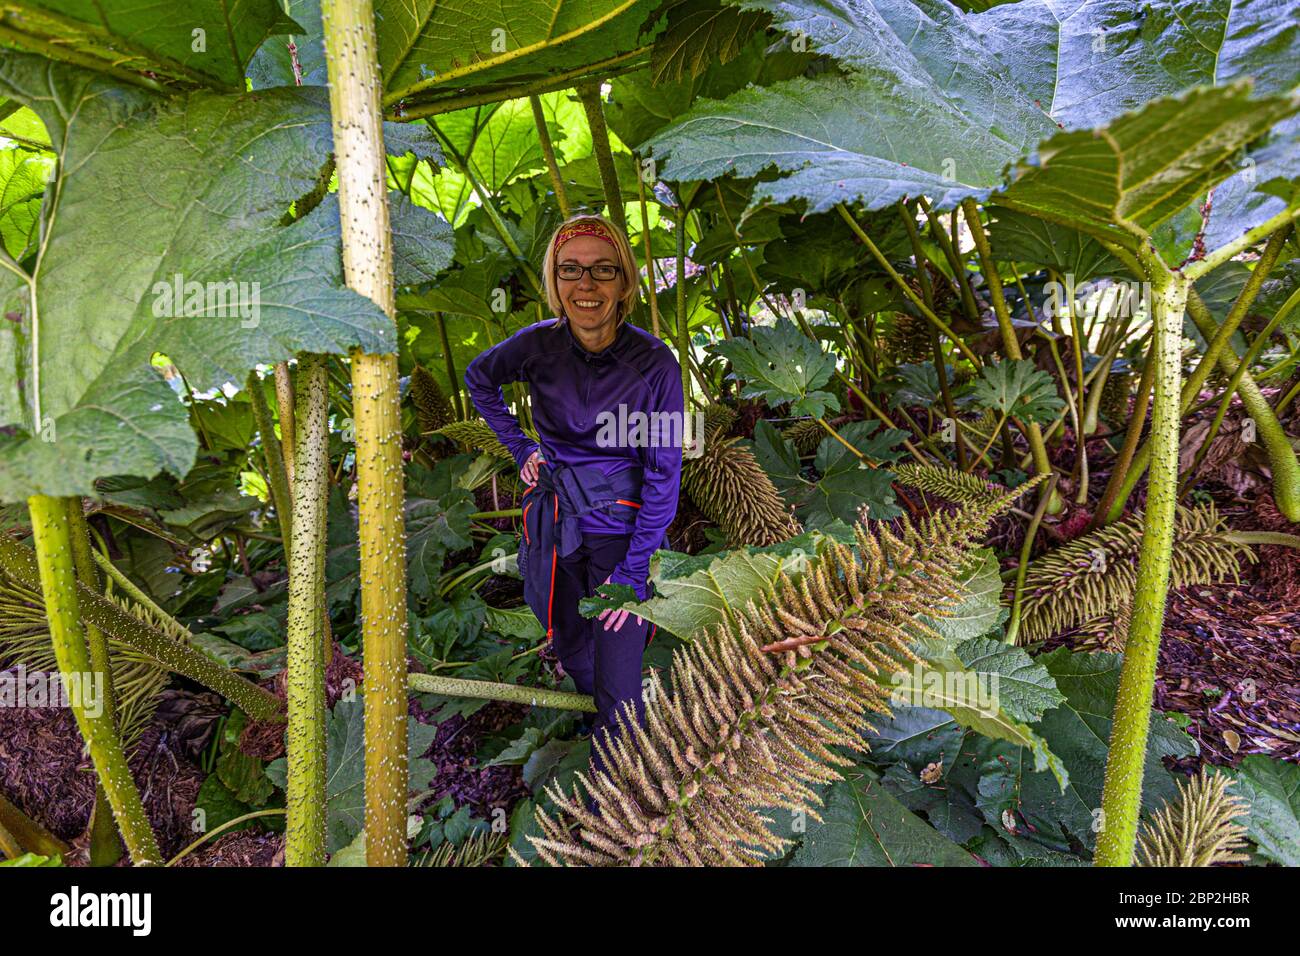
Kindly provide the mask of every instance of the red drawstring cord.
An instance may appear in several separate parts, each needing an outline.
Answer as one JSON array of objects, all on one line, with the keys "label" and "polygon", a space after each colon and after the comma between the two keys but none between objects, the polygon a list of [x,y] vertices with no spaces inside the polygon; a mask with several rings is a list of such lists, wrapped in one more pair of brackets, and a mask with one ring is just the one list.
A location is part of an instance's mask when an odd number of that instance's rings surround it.
[{"label": "red drawstring cord", "polygon": [[[548,601],[547,641],[551,641],[553,634],[552,614],[553,610],[554,585],[556,576],[557,548],[555,541],[556,530],[553,523],[553,549],[551,577]],[[553,522],[558,521],[558,494],[555,494]]]}]

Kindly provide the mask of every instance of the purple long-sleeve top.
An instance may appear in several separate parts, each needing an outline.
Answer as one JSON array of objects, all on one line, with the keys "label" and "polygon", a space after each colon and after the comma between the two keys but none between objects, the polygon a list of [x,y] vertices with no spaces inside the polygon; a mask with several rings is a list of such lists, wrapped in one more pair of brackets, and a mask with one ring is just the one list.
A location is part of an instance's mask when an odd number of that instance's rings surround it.
[{"label": "purple long-sleeve top", "polygon": [[[477,356],[466,369],[465,382],[475,406],[520,467],[539,446],[525,434],[505,403],[501,386],[520,380],[529,383],[534,424],[548,451],[560,464],[596,466],[606,477],[640,465],[643,475],[641,502],[626,556],[614,569],[610,581],[631,586],[642,601],[647,597],[650,558],[676,513],[682,460],[683,397],[680,366],[671,349],[657,337],[623,321],[612,344],[599,353],[588,352],[574,337],[566,321],[551,319],[528,326]],[[625,524],[596,510],[579,518],[581,531],[600,534],[627,534]]]}]

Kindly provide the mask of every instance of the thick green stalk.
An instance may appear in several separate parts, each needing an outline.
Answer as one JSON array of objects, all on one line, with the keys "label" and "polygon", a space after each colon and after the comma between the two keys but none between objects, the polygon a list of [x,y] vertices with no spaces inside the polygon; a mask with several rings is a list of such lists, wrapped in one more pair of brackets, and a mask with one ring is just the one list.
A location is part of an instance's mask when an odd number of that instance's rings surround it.
[{"label": "thick green stalk", "polygon": [[52,641],[60,672],[79,728],[87,744],[96,773],[111,805],[132,860],[138,865],[162,864],[161,854],[130,771],[114,722],[98,698],[91,697],[99,689],[87,681],[93,669],[81,625],[67,500],[38,495],[28,499],[41,586]]},{"label": "thick green stalk", "polygon": [[1153,287],[1153,340],[1151,360],[1155,365],[1155,393],[1152,411],[1151,470],[1131,622],[1126,644],[1109,745],[1102,800],[1102,822],[1095,855],[1096,866],[1131,866],[1137,833],[1145,756],[1151,719],[1157,659],[1169,584],[1177,492],[1181,364],[1180,350],[1183,317],[1189,284],[1186,278],[1170,271],[1146,243],[1139,246],[1139,256]]},{"label": "thick green stalk", "polygon": [[[101,584],[92,551],[88,528],[80,498],[69,498],[68,503],[69,533],[77,579],[85,586],[97,592],[101,590]],[[99,628],[91,623],[85,623],[84,627],[90,662],[95,672],[103,674],[104,687],[103,694],[104,710],[111,720],[116,721],[115,697],[112,684],[112,673],[107,639]]]},{"label": "thick green stalk", "polygon": [[451,400],[458,419],[463,421],[468,417],[465,410],[460,389],[460,382],[457,372],[445,320],[444,313],[440,312],[434,313],[438,326],[442,347],[444,351],[445,367],[451,389]]},{"label": "thick green stalk", "polygon": [[1155,370],[1154,353],[1150,353],[1146,359],[1135,397],[1135,402],[1126,433],[1124,444],[1115,459],[1110,477],[1087,528],[1088,532],[1094,531],[1116,519],[1123,509],[1123,503],[1117,510],[1112,507],[1119,495],[1138,447],[1148,411]]},{"label": "thick green stalk", "polygon": [[600,79],[581,82],[575,88],[585,112],[592,137],[594,150],[611,222],[626,235],[627,229],[623,200],[603,110]]},{"label": "thick green stalk", "polygon": [[7,847],[4,852],[11,857],[21,855],[24,851],[52,857],[56,855],[67,856],[71,847],[29,817],[0,794],[0,828],[7,832],[10,838],[17,843],[17,853],[9,852],[14,847]]},{"label": "thick green stalk", "polygon": [[[651,316],[651,332],[657,337],[661,336],[660,324],[653,253],[644,180],[639,167],[637,177],[639,204],[642,227],[642,235],[645,247],[645,263],[647,282],[647,294]],[[723,321],[724,331],[729,339],[730,333],[726,327],[727,323],[724,316]]]},{"label": "thick green stalk", "polygon": [[[127,644],[148,655],[162,667],[187,677],[228,698],[253,718],[272,721],[282,718],[281,702],[274,694],[240,676],[224,665],[187,645],[153,629],[113,602],[83,585],[77,585],[80,619],[99,628],[110,638]],[[36,554],[4,534],[0,534],[0,570],[18,584],[31,589],[40,589],[41,583]]]},{"label": "thick green stalk", "polygon": [[[992,257],[991,249],[974,200],[968,199],[962,203],[968,227],[972,235],[998,323],[1007,358],[1018,362],[1023,357],[1004,296],[1001,281]],[[1040,427],[1037,422],[1028,422],[1024,432],[1030,446],[1036,472],[1043,475],[1051,475],[1052,469]],[[1052,496],[1047,510],[1053,514],[1059,513],[1063,507],[1055,488],[1044,488],[1043,494]]]},{"label": "thick green stalk", "polygon": [[[1300,522],[1300,462],[1280,421],[1248,370],[1240,378],[1237,391],[1248,414],[1255,423],[1257,437],[1265,449],[1272,473],[1273,495],[1279,511],[1291,522]],[[1212,316],[1194,288],[1189,294],[1188,312],[1197,327],[1206,338],[1213,333],[1215,324]],[[1219,365],[1226,375],[1233,378],[1238,370],[1239,362],[1231,350],[1224,350],[1219,357]]]},{"label": "thick green stalk", "polygon": [[247,387],[259,433],[264,454],[268,484],[284,544],[286,565],[291,563],[292,498],[289,489],[288,476],[280,442],[275,433],[269,408],[257,372],[249,372]]},{"label": "thick green stalk", "polygon": [[[1180,401],[1180,414],[1186,414],[1192,407],[1216,362],[1228,377],[1233,377],[1239,364],[1229,342],[1248,312],[1265,280],[1280,256],[1291,229],[1289,223],[1271,236],[1260,257],[1221,325],[1216,322],[1193,286],[1188,293],[1187,311],[1207,343],[1206,351],[1183,386]],[[1274,466],[1275,493],[1285,496],[1290,490],[1295,513],[1288,515],[1279,496],[1278,507],[1293,521],[1300,520],[1300,466],[1273,412],[1247,370],[1241,377],[1237,390],[1248,412],[1256,421],[1257,430]],[[1123,483],[1107,517],[1110,522],[1120,513],[1146,469],[1150,456],[1149,444],[1139,450],[1125,474]]]},{"label": "thick green stalk", "polygon": [[279,416],[281,449],[287,475],[289,490],[292,495],[293,488],[295,449],[295,431],[294,408],[296,404],[292,372],[287,361],[278,363],[275,367],[275,386]]},{"label": "thick green stalk", "polygon": [[[119,838],[108,799],[102,784],[97,782],[95,802],[91,814],[89,855],[92,866],[111,866],[120,859],[124,849]],[[101,591],[101,584],[87,525],[80,498],[69,498],[68,502],[70,535],[78,580],[85,586],[97,592]],[[117,729],[115,694],[107,640],[102,631],[93,624],[85,623],[86,643],[93,671],[102,682],[102,696],[104,712]]]},{"label": "thick green stalk", "polygon": [[596,712],[596,707],[593,699],[590,695],[503,683],[448,677],[437,675],[413,673],[408,676],[410,689],[418,693],[432,693],[444,695],[520,703],[532,706],[588,712]]},{"label": "thick green stalk", "polygon": [[328,486],[328,380],[323,357],[303,354],[299,362],[296,419],[298,425],[292,559],[289,570],[287,637],[287,817],[286,866],[319,866],[325,863],[326,750],[325,729],[326,706],[323,625],[326,518]]},{"label": "thick green stalk", "polygon": [[1180,493],[1180,498],[1189,491],[1222,425],[1234,394],[1237,390],[1243,377],[1272,337],[1277,329],[1300,301],[1300,288],[1292,293],[1265,327],[1257,335],[1245,354],[1238,361],[1238,367],[1229,380],[1225,388],[1214,418],[1204,439],[1184,477],[1184,486]]},{"label": "thick green stalk", "polygon": [[562,177],[560,173],[553,146],[539,95],[534,94],[529,97],[539,142],[562,216],[566,219],[571,215],[571,209]]},{"label": "thick green stalk", "polygon": [[[351,357],[358,485],[363,651],[365,670],[365,823],[368,865],[406,866],[408,854],[406,832],[407,757],[406,576],[402,442],[397,356],[353,353]],[[372,0],[325,0],[322,7],[334,139],[339,171],[339,201],[345,281],[350,288],[374,301],[388,316],[395,316],[393,263],[380,104],[381,88]]]}]

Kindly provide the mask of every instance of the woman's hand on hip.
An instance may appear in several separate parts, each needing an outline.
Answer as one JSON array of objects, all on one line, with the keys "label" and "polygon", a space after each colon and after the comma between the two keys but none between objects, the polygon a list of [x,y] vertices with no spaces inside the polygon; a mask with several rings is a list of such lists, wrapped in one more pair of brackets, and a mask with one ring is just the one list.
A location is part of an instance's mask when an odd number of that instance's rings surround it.
[{"label": "woman's hand on hip", "polygon": [[[598,620],[604,621],[604,631],[612,630],[619,631],[631,613],[630,609],[611,609],[607,608],[597,615]],[[644,622],[641,616],[635,615],[637,624],[640,625]],[[607,584],[611,583],[612,574],[602,583]]]},{"label": "woman's hand on hip", "polygon": [[536,483],[538,477],[539,465],[544,459],[540,450],[532,453],[521,468],[520,475],[521,480],[527,485],[531,485]]}]

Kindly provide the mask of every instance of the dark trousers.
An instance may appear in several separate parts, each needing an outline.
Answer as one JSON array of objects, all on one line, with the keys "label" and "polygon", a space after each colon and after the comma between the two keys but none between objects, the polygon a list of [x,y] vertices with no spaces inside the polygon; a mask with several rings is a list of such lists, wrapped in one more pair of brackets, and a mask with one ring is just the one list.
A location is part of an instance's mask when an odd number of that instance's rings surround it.
[{"label": "dark trousers", "polygon": [[583,618],[577,610],[580,597],[592,596],[626,554],[631,536],[584,534],[582,543],[570,556],[558,559],[552,613],[554,629],[552,646],[565,672],[571,675],[578,691],[594,697],[597,709],[593,725],[593,764],[596,770],[604,769],[597,742],[603,742],[605,732],[616,736],[618,732],[617,714],[628,701],[634,707],[637,721],[643,723],[642,674],[644,652],[652,625],[648,621],[638,624],[635,615],[629,615],[619,630],[604,630],[605,620]]}]

